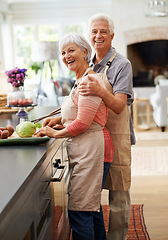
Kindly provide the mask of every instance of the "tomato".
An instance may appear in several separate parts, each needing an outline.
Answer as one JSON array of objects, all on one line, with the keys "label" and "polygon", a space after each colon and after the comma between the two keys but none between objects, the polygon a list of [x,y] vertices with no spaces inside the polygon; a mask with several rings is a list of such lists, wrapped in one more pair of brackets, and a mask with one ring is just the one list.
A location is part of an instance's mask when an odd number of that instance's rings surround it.
[{"label": "tomato", "polygon": [[17,106],[18,104],[18,100],[17,99],[13,99],[13,101],[12,99],[10,105]]},{"label": "tomato", "polygon": [[23,100],[25,99],[20,99],[22,98],[18,99],[18,104],[21,106],[23,106]]},{"label": "tomato", "polygon": [[28,99],[28,101],[30,105],[33,104],[33,100],[32,99]]},{"label": "tomato", "polygon": [[27,99],[23,99],[22,103],[24,107],[25,106],[28,106],[29,104],[29,100]]}]

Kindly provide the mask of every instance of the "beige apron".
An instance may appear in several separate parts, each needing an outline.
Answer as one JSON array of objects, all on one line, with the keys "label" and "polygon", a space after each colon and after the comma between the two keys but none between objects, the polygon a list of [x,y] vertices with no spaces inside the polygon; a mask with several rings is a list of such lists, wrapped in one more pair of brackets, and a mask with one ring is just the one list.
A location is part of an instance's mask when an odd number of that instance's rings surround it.
[{"label": "beige apron", "polygon": [[[112,110],[108,109],[108,119],[106,125],[107,128],[111,135],[114,149],[114,156],[104,187],[105,189],[114,190],[123,190],[125,191],[129,189],[131,184],[131,147],[130,134],[129,117],[129,113],[128,106],[126,106],[123,111],[119,114],[115,114]],[[102,78],[103,78],[106,88],[109,92],[113,94],[113,89],[107,78],[107,77],[106,73],[109,67],[110,66],[106,66],[104,73],[99,73]],[[116,52],[109,61],[112,62],[116,54]]]},{"label": "beige apron", "polygon": [[[68,204],[68,210],[85,211],[100,211],[101,195],[101,191],[103,174],[104,160],[104,143],[103,128],[99,123],[93,122],[87,131],[75,137],[69,138],[66,143],[71,172],[70,177],[68,188],[69,199]],[[75,91],[73,88],[69,96],[65,98],[61,108],[62,121],[65,127],[69,123],[73,121],[77,116],[77,107],[73,101]]]}]

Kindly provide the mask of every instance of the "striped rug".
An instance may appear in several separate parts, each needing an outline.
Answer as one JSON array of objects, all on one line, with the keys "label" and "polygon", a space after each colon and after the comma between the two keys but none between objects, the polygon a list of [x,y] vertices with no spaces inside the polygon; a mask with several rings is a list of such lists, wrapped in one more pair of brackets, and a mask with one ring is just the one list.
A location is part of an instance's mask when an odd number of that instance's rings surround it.
[{"label": "striped rug", "polygon": [[[131,205],[131,212],[129,228],[127,236],[127,240],[150,240],[149,235],[147,231],[144,219],[143,212],[143,204],[139,204],[141,205]],[[103,212],[105,225],[106,231],[107,233],[108,229],[108,221],[110,209],[108,205],[102,205]]]}]

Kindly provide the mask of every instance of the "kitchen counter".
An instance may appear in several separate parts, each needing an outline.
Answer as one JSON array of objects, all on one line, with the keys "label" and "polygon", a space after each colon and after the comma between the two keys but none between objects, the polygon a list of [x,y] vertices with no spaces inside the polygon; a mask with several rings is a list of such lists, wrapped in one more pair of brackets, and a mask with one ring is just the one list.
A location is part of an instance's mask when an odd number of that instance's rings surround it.
[{"label": "kitchen counter", "polygon": [[[0,172],[0,190],[1,194],[0,203],[0,221],[8,221],[7,215],[12,206],[17,203],[19,198],[20,209],[25,202],[29,197],[35,183],[35,182],[41,175],[37,176],[38,170],[41,168],[45,168],[40,171],[39,175],[44,170],[51,164],[51,159],[53,155],[55,150],[55,146],[59,147],[63,140],[57,140],[51,139],[47,142],[39,145],[1,146],[0,147],[0,165],[1,163]],[[4,127],[8,124],[12,125],[15,128],[18,123],[19,125],[19,117],[15,114],[0,114],[0,126]],[[51,107],[36,107],[29,112],[29,119],[31,120],[35,118],[40,117],[51,112],[55,108]],[[24,192],[24,196],[20,199],[20,195]],[[1,228],[0,230],[0,237],[1,235]],[[17,207],[15,207],[17,212]]]},{"label": "kitchen counter", "polygon": [[21,186],[22,186],[24,190],[24,183],[26,179],[28,181],[29,176],[31,179],[33,172],[33,170],[39,167],[42,163],[45,158],[46,154],[46,153],[52,142],[52,140],[43,145],[31,146],[3,146],[5,147],[0,146],[0,190],[1,194],[0,203],[0,213],[2,212],[13,197],[17,192]]}]

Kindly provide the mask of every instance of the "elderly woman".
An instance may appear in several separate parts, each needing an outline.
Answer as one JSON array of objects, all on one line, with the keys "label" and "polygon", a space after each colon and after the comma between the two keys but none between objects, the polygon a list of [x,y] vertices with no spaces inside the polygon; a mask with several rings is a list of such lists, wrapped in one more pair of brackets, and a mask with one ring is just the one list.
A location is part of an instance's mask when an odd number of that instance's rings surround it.
[{"label": "elderly woman", "polygon": [[[68,193],[69,197],[68,202],[68,209],[69,221],[72,231],[73,240],[96,240],[102,240],[106,239],[106,234],[103,220],[103,216],[101,206],[101,191],[113,157],[112,142],[110,135],[105,126],[107,120],[108,110],[100,97],[94,96],[81,96],[78,92],[78,84],[82,82],[89,81],[88,74],[94,75],[102,86],[102,82],[100,76],[94,72],[89,67],[89,63],[91,55],[91,47],[82,35],[76,34],[69,34],[60,41],[60,50],[62,54],[62,60],[69,70],[74,71],[76,76],[76,82],[69,96],[65,97],[64,101],[61,108],[61,117],[49,118],[44,121],[43,127],[38,134],[40,136],[46,135],[55,138],[67,138],[67,150],[70,163],[71,172],[68,189]],[[60,125],[64,127],[60,130],[55,130],[56,125]]]}]

